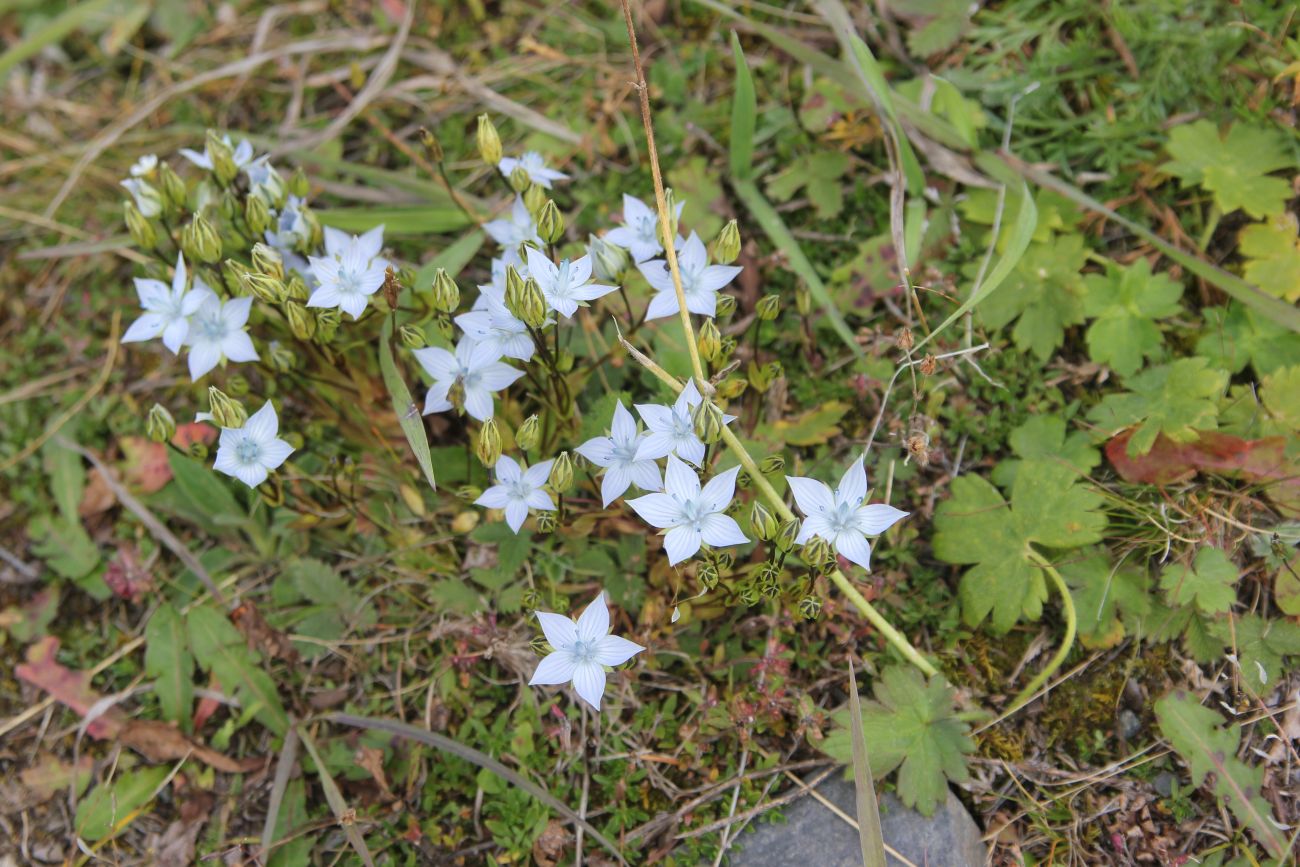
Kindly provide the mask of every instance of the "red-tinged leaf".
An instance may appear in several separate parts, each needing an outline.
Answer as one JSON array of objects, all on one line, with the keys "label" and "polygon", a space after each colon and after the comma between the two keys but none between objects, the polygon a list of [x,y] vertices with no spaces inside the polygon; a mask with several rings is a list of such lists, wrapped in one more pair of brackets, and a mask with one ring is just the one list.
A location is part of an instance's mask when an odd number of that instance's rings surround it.
[{"label": "red-tinged leaf", "polygon": [[[88,672],[71,670],[57,662],[56,657],[59,642],[57,638],[48,636],[28,649],[26,662],[15,667],[15,674],[19,679],[49,693],[55,699],[83,717],[103,698],[90,687],[91,676]],[[120,715],[111,709],[87,725],[86,732],[96,739],[115,738],[124,724]]]},{"label": "red-tinged leaf", "polygon": [[37,803],[44,802],[62,791],[75,782],[75,790],[79,796],[85,789],[90,781],[94,766],[94,758],[88,755],[81,755],[75,765],[64,761],[48,754],[39,757],[28,767],[19,772],[19,780]]},{"label": "red-tinged leaf", "polygon": [[92,468],[87,475],[87,484],[84,490],[78,509],[78,515],[83,518],[101,514],[112,508],[117,502],[116,496],[98,468]]},{"label": "red-tinged leaf", "polygon": [[191,445],[198,443],[209,445],[216,441],[219,431],[211,424],[199,422],[178,425],[172,440],[172,444],[183,451],[187,451]]},{"label": "red-tinged leaf", "polygon": [[[206,723],[221,707],[221,703],[215,699],[204,695],[197,703],[192,720],[192,730],[196,732],[200,731]],[[209,681],[208,690],[214,694],[221,694],[221,685],[216,677],[212,676]]]},{"label": "red-tinged leaf", "polygon": [[133,602],[138,602],[145,592],[152,589],[154,585],[152,574],[141,564],[135,546],[123,544],[108,565],[103,576],[104,582],[115,595]]},{"label": "red-tinged leaf", "polygon": [[125,481],[129,487],[146,494],[158,491],[170,481],[172,477],[166,445],[160,443],[156,443],[142,437],[125,437],[118,441],[124,455],[122,470]]}]

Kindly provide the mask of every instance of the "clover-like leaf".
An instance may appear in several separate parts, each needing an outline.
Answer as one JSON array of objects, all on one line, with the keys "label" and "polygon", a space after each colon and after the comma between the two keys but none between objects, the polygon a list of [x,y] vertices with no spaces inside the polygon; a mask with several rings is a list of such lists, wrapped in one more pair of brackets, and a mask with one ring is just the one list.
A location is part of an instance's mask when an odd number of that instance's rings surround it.
[{"label": "clover-like leaf", "polygon": [[1196,345],[1196,354],[1205,357],[1215,366],[1236,374],[1250,363],[1258,376],[1264,376],[1280,367],[1300,364],[1300,335],[1246,305],[1233,302],[1227,307],[1211,307],[1203,309],[1205,324]]},{"label": "clover-like leaf", "polygon": [[1089,436],[1081,431],[1073,431],[1067,436],[1065,419],[1055,413],[1032,416],[1010,433],[1009,442],[1012,450],[1021,460],[1010,459],[1000,462],[991,473],[991,478],[998,485],[1005,488],[1012,486],[1019,467],[1023,460],[1034,459],[1046,459],[1064,463],[1076,469],[1080,475],[1085,475],[1100,463],[1100,453],[1091,443]]},{"label": "clover-like leaf", "polygon": [[[1015,321],[1011,336],[1018,347],[1031,351],[1041,360],[1047,360],[1063,342],[1065,328],[1084,321],[1082,300],[1083,282],[1080,272],[1087,262],[1088,251],[1080,234],[1066,234],[1049,243],[1032,243],[1003,284],[980,304],[978,309],[985,324],[991,328],[1000,328]],[[966,270],[967,276],[974,276],[977,264]]]},{"label": "clover-like leaf", "polygon": [[1243,269],[1245,277],[1267,293],[1291,303],[1300,299],[1300,224],[1293,213],[1282,213],[1264,222],[1245,227],[1240,234],[1240,252],[1247,260]]},{"label": "clover-like leaf", "polygon": [[1217,613],[1229,610],[1236,597],[1235,584],[1240,574],[1225,552],[1217,548],[1206,546],[1198,550],[1191,565],[1178,563],[1167,567],[1161,574],[1160,585],[1170,603],[1181,606],[1194,604],[1200,611],[1207,613]]},{"label": "clover-like leaf", "polygon": [[1206,358],[1191,356],[1145,370],[1128,380],[1129,392],[1107,395],[1089,414],[1089,419],[1112,432],[1134,425],[1139,425],[1126,446],[1129,456],[1146,455],[1162,433],[1175,442],[1189,442],[1196,439],[1199,430],[1214,430],[1217,426],[1219,400],[1227,384],[1228,372],[1210,367]]},{"label": "clover-like leaf", "polygon": [[[947,798],[947,781],[962,782],[969,778],[965,756],[974,751],[968,725],[957,718],[954,689],[938,676],[927,682],[920,673],[909,666],[896,666],[883,670],[873,689],[875,700],[863,703],[863,730],[873,775],[880,778],[898,768],[898,794],[904,803],[928,815]],[[832,715],[837,726],[822,743],[821,749],[833,758],[851,765],[849,712],[845,710]]]},{"label": "clover-like leaf", "polygon": [[1160,357],[1164,337],[1154,321],[1176,315],[1181,309],[1179,302],[1183,289],[1182,285],[1165,274],[1153,274],[1147,259],[1139,259],[1129,266],[1107,263],[1106,273],[1085,276],[1084,313],[1093,320],[1085,335],[1092,361],[1108,365],[1123,376],[1129,376],[1140,368],[1144,360]]},{"label": "clover-like leaf", "polygon": [[1235,123],[1225,136],[1220,136],[1218,128],[1207,119],[1175,127],[1171,133],[1167,148],[1173,160],[1162,167],[1166,172],[1179,178],[1186,184],[1199,185],[1212,193],[1219,209],[1226,214],[1241,208],[1257,219],[1280,214],[1292,192],[1289,181],[1269,176],[1271,172],[1293,166],[1294,161],[1285,139],[1278,130],[1246,123]]},{"label": "clover-like leaf", "polygon": [[952,497],[940,505],[935,516],[934,554],[945,562],[972,565],[961,578],[960,593],[965,621],[974,626],[992,614],[992,629],[1006,633],[1022,616],[1035,621],[1040,615],[1047,594],[1045,580],[1030,544],[1063,549],[1085,546],[1099,541],[1107,522],[1100,495],[1077,483],[1077,473],[1071,466],[1050,460],[1038,459],[1024,461],[1016,473],[1009,505],[993,485],[978,476],[960,475],[952,484]]},{"label": "clover-like leaf", "polygon": [[1125,563],[1113,563],[1103,548],[1094,548],[1070,558],[1060,566],[1060,571],[1070,589],[1077,614],[1077,626],[1080,639],[1086,647],[1109,648],[1119,643],[1127,632],[1135,631],[1132,627],[1150,613],[1151,602],[1148,592],[1148,577],[1144,569]]},{"label": "clover-like leaf", "polygon": [[1279,679],[1284,673],[1284,657],[1300,655],[1300,626],[1284,618],[1266,618],[1255,615],[1243,615],[1230,624],[1226,619],[1215,622],[1211,628],[1212,634],[1222,642],[1225,647],[1235,647],[1241,675],[1252,691],[1261,696],[1266,695],[1279,685]]}]

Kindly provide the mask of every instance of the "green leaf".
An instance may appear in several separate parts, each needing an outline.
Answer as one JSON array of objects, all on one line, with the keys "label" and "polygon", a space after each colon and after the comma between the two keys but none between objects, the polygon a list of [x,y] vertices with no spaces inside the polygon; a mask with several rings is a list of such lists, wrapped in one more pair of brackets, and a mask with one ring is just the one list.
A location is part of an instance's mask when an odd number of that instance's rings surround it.
[{"label": "green leaf", "polygon": [[1090,420],[1113,433],[1133,425],[1140,425],[1129,441],[1127,451],[1131,457],[1148,453],[1161,433],[1175,442],[1193,442],[1202,430],[1214,430],[1217,426],[1220,399],[1228,382],[1228,372],[1210,367],[1206,358],[1190,357],[1147,369],[1128,380],[1128,392],[1108,395],[1087,415]]},{"label": "green leaf", "polygon": [[1216,367],[1221,367],[1232,373],[1240,372],[1248,363],[1252,366],[1257,376],[1262,377],[1282,366],[1300,364],[1300,335],[1282,326],[1272,317],[1241,303],[1232,302],[1226,307],[1209,307],[1202,310],[1205,322],[1196,345],[1196,354],[1204,356]]},{"label": "green leaf", "polygon": [[923,59],[947,50],[953,46],[969,26],[973,12],[978,7],[963,0],[907,0],[906,4],[891,3],[890,6],[907,12],[908,16],[924,18],[924,23],[910,31],[907,36],[908,47],[913,56]]},{"label": "green leaf", "polygon": [[[965,756],[975,750],[967,724],[956,717],[955,690],[939,677],[926,681],[921,673],[908,666],[894,666],[883,670],[873,689],[875,701],[867,702],[863,709],[863,732],[874,775],[879,779],[898,768],[898,794],[903,803],[929,815],[947,798],[947,781],[962,783],[968,778]],[[832,716],[838,726],[822,743],[821,749],[833,758],[850,764],[852,759],[849,713],[846,709]]]},{"label": "green leaf", "polygon": [[393,356],[392,341],[394,316],[387,316],[383,322],[379,344],[379,358],[382,377],[391,398],[394,412],[427,482],[436,491],[436,482],[426,433],[419,406],[413,401],[410,391],[398,370]]},{"label": "green leaf", "polygon": [[4,78],[12,67],[34,56],[47,47],[55,44],[75,31],[88,25],[112,6],[115,0],[90,0],[71,6],[23,39],[12,44],[0,57],[0,79]]},{"label": "green leaf", "polygon": [[1280,678],[1287,670],[1283,665],[1285,657],[1300,655],[1300,625],[1284,618],[1267,618],[1249,614],[1237,617],[1233,623],[1222,619],[1211,626],[1211,633],[1226,647],[1235,648],[1242,677],[1253,692],[1264,697],[1278,686]]},{"label": "green leaf", "polygon": [[257,719],[276,735],[282,735],[288,730],[289,721],[273,681],[260,667],[258,654],[248,649],[243,637],[221,613],[210,607],[200,606],[190,611],[186,619],[193,655],[202,669],[215,675],[225,688],[237,695],[245,711],[254,710]]},{"label": "green leaf", "polygon": [[1016,474],[1009,505],[995,487],[979,476],[961,475],[952,483],[951,497],[940,505],[935,516],[934,554],[946,563],[973,564],[961,578],[960,595],[966,622],[975,626],[992,613],[992,629],[1005,633],[1023,616],[1036,621],[1048,592],[1041,569],[1032,557],[1031,543],[1062,549],[1079,547],[1098,542],[1108,520],[1101,510],[1102,496],[1076,483],[1077,474],[1073,467],[1037,458],[1023,463]]},{"label": "green leaf", "polygon": [[1156,643],[1181,640],[1191,657],[1202,664],[1220,661],[1224,645],[1211,631],[1214,624],[1211,616],[1203,614],[1193,606],[1169,606],[1158,596],[1151,596],[1150,601],[1151,612],[1143,621],[1143,633],[1150,636],[1150,640]]},{"label": "green leaf", "polygon": [[817,212],[818,218],[829,219],[839,215],[843,202],[843,195],[840,179],[849,169],[849,158],[839,151],[825,151],[799,157],[782,170],[768,178],[766,191],[777,201],[789,201],[800,189],[804,189]]},{"label": "green leaf", "polygon": [[[1015,321],[1011,336],[1018,347],[1032,352],[1045,362],[1063,342],[1065,328],[1084,321],[1082,300],[1083,280],[1080,272],[1087,262],[1089,252],[1080,234],[1062,235],[1051,244],[1031,244],[1006,279],[1006,284],[1001,291],[986,298],[979,307],[980,316],[987,326],[997,329]],[[979,263],[973,263],[964,270],[968,276],[974,276]]]},{"label": "green leaf", "polygon": [[1161,574],[1160,585],[1172,605],[1194,605],[1201,611],[1207,613],[1218,613],[1228,611],[1236,597],[1235,584],[1239,576],[1238,570],[1225,553],[1218,548],[1202,547],[1197,551],[1192,565],[1178,563],[1169,565]]},{"label": "green leaf", "polygon": [[1292,303],[1300,299],[1300,224],[1294,214],[1283,213],[1263,222],[1248,226],[1241,231],[1239,251],[1247,259],[1243,271],[1245,277],[1270,295]]},{"label": "green leaf", "polygon": [[1281,213],[1291,194],[1290,183],[1282,178],[1268,177],[1270,172],[1293,166],[1292,154],[1283,135],[1276,129],[1239,122],[1233,125],[1225,137],[1221,137],[1215,124],[1207,119],[1173,128],[1167,147],[1172,160],[1163,167],[1166,172],[1179,178],[1186,184],[1200,185],[1214,194],[1215,203],[1224,214],[1241,209],[1257,219]]},{"label": "green leaf", "polygon": [[1260,400],[1269,416],[1264,432],[1269,434],[1294,435],[1300,432],[1300,364],[1279,369],[1264,378],[1260,385],[1259,392]]},{"label": "green leaf", "polygon": [[1089,471],[1101,463],[1100,452],[1091,445],[1091,438],[1082,431],[1074,431],[1066,435],[1066,420],[1059,415],[1045,414],[1032,416],[1010,433],[1009,443],[1013,451],[1021,460],[1004,460],[997,465],[991,474],[992,480],[998,485],[1006,488],[1012,485],[1022,460],[1041,459],[1061,462],[1076,469],[1079,475],[1087,475]]},{"label": "green leaf", "polygon": [[314,211],[319,217],[322,224],[353,233],[362,233],[380,225],[384,225],[386,235],[410,235],[445,234],[457,231],[472,225],[468,216],[457,206],[452,205],[422,205],[377,207],[372,205],[361,208],[336,208]]},{"label": "green leaf", "polygon": [[907,188],[919,195],[925,186],[925,177],[901,122],[892,96],[892,92],[876,59],[868,46],[852,30],[851,26],[843,27],[850,21],[843,5],[836,2],[841,26],[832,25],[851,59],[845,63],[856,70],[876,105],[878,112],[886,117],[893,129],[898,147],[898,157]]},{"label": "green leaf", "polygon": [[92,843],[112,836],[128,825],[133,812],[145,806],[153,797],[170,773],[168,766],[155,766],[122,771],[108,784],[99,785],[77,804],[75,823],[76,835]]},{"label": "green leaf", "polygon": [[1105,274],[1093,274],[1085,277],[1084,313],[1095,321],[1088,328],[1087,341],[1091,358],[1097,363],[1109,365],[1122,376],[1130,376],[1142,366],[1144,358],[1153,359],[1162,355],[1163,335],[1153,320],[1175,316],[1181,309],[1182,285],[1163,274],[1153,275],[1147,259],[1139,259],[1127,267],[1108,261]]},{"label": "green leaf", "polygon": [[144,661],[145,673],[155,679],[154,691],[158,698],[164,719],[178,723],[185,732],[190,731],[193,688],[192,677],[194,662],[181,616],[171,604],[164,602],[153,614],[146,625],[145,636],[146,644]]},{"label": "green leaf", "polygon": [[52,570],[59,576],[75,582],[98,599],[106,599],[111,591],[93,574],[101,561],[98,547],[79,521],[70,522],[58,517],[41,516],[29,525],[29,534],[34,541],[32,550]]},{"label": "green leaf", "polygon": [[885,867],[886,863],[879,810],[866,743],[861,704],[853,665],[850,660],[848,678],[850,690],[849,711],[853,777],[855,786],[855,803],[858,822],[860,849],[864,867]]},{"label": "green leaf", "polygon": [[1215,797],[1225,799],[1237,819],[1251,829],[1256,840],[1274,857],[1281,857],[1285,850],[1285,836],[1278,828],[1268,803],[1261,795],[1264,784],[1263,767],[1250,767],[1236,757],[1241,732],[1234,726],[1219,727],[1222,720],[1219,714],[1200,705],[1198,700],[1179,691],[1157,700],[1155,710],[1161,731],[1176,751],[1188,764],[1193,784],[1199,787],[1212,777]]},{"label": "green leaf", "polygon": [[51,493],[61,515],[66,522],[80,524],[81,520],[78,511],[85,485],[85,470],[80,456],[76,452],[50,441],[42,449],[43,464],[50,479]]},{"label": "green leaf", "polygon": [[220,480],[212,470],[203,464],[172,449],[167,453],[175,484],[191,513],[203,522],[204,527],[215,533],[230,533],[230,528],[247,522],[246,512],[237,502],[228,485]]},{"label": "green leaf", "polygon": [[430,287],[438,269],[442,268],[452,275],[459,274],[481,248],[486,236],[480,229],[466,234],[419,268],[414,277],[414,285],[417,290],[423,290]]},{"label": "green leaf", "polygon": [[272,850],[267,863],[268,867],[307,867],[311,862],[310,854],[315,841],[313,835],[306,834],[288,839],[297,830],[307,825],[309,818],[307,807],[305,784],[302,777],[288,781],[280,810],[276,817],[274,836],[275,841],[287,841]]},{"label": "green leaf", "polygon": [[1090,648],[1109,648],[1119,643],[1127,633],[1137,632],[1135,628],[1151,611],[1151,601],[1148,594],[1148,577],[1145,570],[1123,564],[1113,564],[1104,549],[1091,549],[1078,558],[1071,558],[1060,565],[1060,571],[1070,589],[1077,613],[1077,629],[1082,642]]},{"label": "green leaf", "polygon": [[731,43],[735,68],[734,93],[732,105],[730,143],[730,171],[733,178],[744,180],[749,179],[753,172],[753,154],[757,112],[755,90],[751,73],[748,67],[737,33],[732,30]]}]

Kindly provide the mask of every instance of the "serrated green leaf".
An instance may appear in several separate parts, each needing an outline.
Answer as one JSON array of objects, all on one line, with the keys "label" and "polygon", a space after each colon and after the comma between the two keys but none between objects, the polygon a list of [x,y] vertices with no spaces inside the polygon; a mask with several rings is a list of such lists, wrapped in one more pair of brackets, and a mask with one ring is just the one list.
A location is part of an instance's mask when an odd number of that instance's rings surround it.
[{"label": "serrated green leaf", "polygon": [[1262,767],[1250,767],[1236,757],[1241,732],[1234,726],[1219,727],[1223,720],[1217,713],[1200,705],[1198,700],[1179,691],[1157,700],[1155,708],[1161,731],[1179,755],[1188,763],[1192,781],[1197,786],[1204,785],[1212,775],[1214,791],[1217,797],[1226,799],[1235,817],[1251,830],[1256,840],[1274,857],[1281,857],[1285,850],[1285,836],[1279,829],[1268,802],[1263,798],[1264,772]]},{"label": "serrated green leaf", "polygon": [[1194,605],[1205,613],[1219,613],[1229,610],[1236,597],[1235,584],[1239,576],[1237,568],[1221,549],[1210,547],[1202,547],[1197,551],[1192,565],[1178,563],[1170,565],[1161,574],[1160,585],[1172,605]]},{"label": "serrated green leaf", "polygon": [[147,804],[170,773],[170,767],[159,766],[123,770],[108,784],[96,786],[77,806],[75,824],[77,835],[87,841],[96,842],[114,835],[127,825],[132,813]]},{"label": "serrated green leaf", "polygon": [[1228,382],[1228,372],[1210,367],[1206,358],[1190,357],[1147,369],[1127,381],[1128,392],[1108,395],[1089,413],[1088,418],[1109,431],[1116,432],[1132,425],[1140,425],[1129,441],[1127,451],[1131,457],[1148,453],[1161,433],[1177,443],[1195,441],[1200,430],[1214,430],[1217,426],[1220,399]]},{"label": "serrated green leaf", "polygon": [[846,155],[837,151],[827,151],[800,156],[782,170],[771,176],[767,183],[767,192],[778,201],[789,201],[799,190],[803,189],[816,210],[819,218],[829,219],[838,215],[842,207],[843,195],[840,179],[849,169],[849,161]]},{"label": "serrated green leaf", "polygon": [[991,474],[992,480],[1001,487],[1008,488],[1013,484],[1016,473],[1023,460],[1035,459],[1054,460],[1075,468],[1080,475],[1085,475],[1093,468],[1100,464],[1101,459],[1099,451],[1091,445],[1089,436],[1081,431],[1066,432],[1066,421],[1058,414],[1033,415],[1013,431],[1008,439],[1012,450],[1021,460],[1008,459],[999,463]]},{"label": "serrated green leaf", "polygon": [[1035,621],[1040,615],[1047,592],[1042,570],[1031,556],[1031,543],[1061,549],[1085,546],[1099,541],[1108,519],[1100,510],[1103,498],[1076,482],[1077,472],[1068,465],[1040,459],[1025,461],[1017,471],[1009,505],[991,484],[978,476],[964,475],[952,482],[951,497],[940,505],[935,516],[934,554],[946,563],[973,564],[962,577],[959,591],[966,621],[974,626],[991,614],[993,630],[1005,633],[1023,616]]},{"label": "serrated green leaf", "polygon": [[1150,264],[1146,259],[1139,259],[1127,267],[1108,261],[1105,274],[1088,275],[1084,279],[1084,313],[1095,321],[1088,328],[1086,337],[1090,356],[1095,362],[1108,365],[1123,376],[1130,376],[1142,366],[1144,359],[1159,358],[1163,345],[1163,335],[1154,320],[1171,317],[1180,312],[1183,286],[1164,274],[1152,275]]},{"label": "serrated green leaf", "polygon": [[1232,302],[1226,307],[1209,307],[1202,310],[1205,322],[1196,345],[1196,354],[1207,357],[1211,364],[1234,373],[1240,372],[1248,363],[1252,366],[1257,376],[1264,376],[1280,367],[1300,364],[1300,334],[1283,327],[1271,317],[1241,303]]},{"label": "serrated green leaf", "polygon": [[[1083,279],[1080,272],[1088,260],[1088,250],[1080,234],[1062,235],[1050,244],[1031,244],[1007,277],[1002,289],[986,298],[978,309],[980,317],[989,328],[999,329],[1015,321],[1011,336],[1018,347],[1032,352],[1041,360],[1047,360],[1063,342],[1065,328],[1083,322]],[[974,276],[979,266],[977,261],[966,269],[967,276]]]},{"label": "serrated green leaf", "polygon": [[1199,120],[1172,129],[1167,148],[1173,160],[1163,166],[1166,172],[1179,178],[1186,184],[1199,185],[1213,193],[1216,205],[1226,214],[1241,208],[1257,219],[1280,214],[1291,195],[1290,183],[1282,178],[1270,177],[1268,173],[1293,166],[1293,158],[1285,139],[1278,130],[1242,122],[1235,123],[1223,138],[1210,120]]},{"label": "serrated green leaf", "polygon": [[1285,435],[1300,433],[1300,364],[1279,369],[1264,378],[1259,389],[1260,400],[1269,416],[1264,432],[1268,434],[1275,433]]},{"label": "serrated green leaf", "polygon": [[1254,693],[1264,697],[1277,687],[1282,676],[1287,670],[1284,666],[1285,657],[1300,655],[1300,625],[1284,618],[1267,618],[1250,614],[1237,617],[1231,624],[1226,620],[1216,621],[1211,628],[1212,634],[1226,647],[1235,648],[1241,676]]},{"label": "serrated green leaf", "polygon": [[1148,577],[1145,570],[1121,563],[1115,565],[1103,549],[1091,549],[1061,563],[1059,570],[1070,589],[1077,613],[1077,629],[1083,645],[1095,648],[1108,648],[1114,646],[1150,613],[1151,605],[1148,590]]},{"label": "serrated green leaf", "polygon": [[180,615],[170,603],[164,602],[150,617],[145,629],[145,673],[154,679],[154,692],[158,698],[164,719],[178,724],[186,732],[190,732],[193,689],[192,676],[194,665],[184,624]]},{"label": "serrated green leaf", "polygon": [[242,636],[221,613],[207,606],[200,606],[191,610],[185,618],[194,657],[202,669],[212,672],[227,690],[231,690],[239,699],[244,710],[255,709],[256,718],[276,735],[282,735],[288,730],[289,722],[274,683],[258,663],[258,654],[248,649]]},{"label": "serrated green leaf", "polygon": [[1256,284],[1262,291],[1289,302],[1300,301],[1300,224],[1294,214],[1284,213],[1263,222],[1244,227],[1239,236],[1241,254],[1247,259],[1243,271],[1245,278]]}]

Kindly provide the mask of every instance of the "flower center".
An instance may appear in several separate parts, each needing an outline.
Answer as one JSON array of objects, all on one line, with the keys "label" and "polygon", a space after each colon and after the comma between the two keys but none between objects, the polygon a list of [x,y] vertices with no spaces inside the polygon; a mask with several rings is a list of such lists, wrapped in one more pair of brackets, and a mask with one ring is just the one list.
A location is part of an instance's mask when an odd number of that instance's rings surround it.
[{"label": "flower center", "polygon": [[213,342],[221,341],[227,335],[227,327],[225,321],[218,315],[202,317],[195,317],[194,324],[200,337]]},{"label": "flower center", "polygon": [[700,501],[696,500],[680,502],[680,511],[679,520],[680,524],[689,527],[697,532],[702,531],[704,520],[710,513]]},{"label": "flower center", "polygon": [[690,417],[674,411],[673,413],[672,434],[676,439],[690,439],[694,438],[694,424]]},{"label": "flower center", "polygon": [[597,642],[593,640],[588,640],[579,638],[574,641],[570,649],[570,652],[576,661],[582,663],[595,662],[597,653]]},{"label": "flower center", "polygon": [[856,520],[857,504],[839,503],[834,508],[826,517],[827,522],[835,533],[856,530]]},{"label": "flower center", "polygon": [[532,486],[521,478],[508,484],[508,493],[511,499],[523,501],[527,499],[532,491]]},{"label": "flower center", "polygon": [[354,293],[359,292],[360,275],[354,271],[340,267],[338,274],[338,291],[345,293]]},{"label": "flower center", "polygon": [[648,215],[644,215],[635,219],[634,230],[643,241],[652,242],[657,241],[656,235],[657,217]]},{"label": "flower center", "polygon": [[620,463],[630,463],[634,462],[636,451],[636,442],[629,442],[631,443],[615,444],[611,452],[611,455],[614,461]]},{"label": "flower center", "polygon": [[246,465],[256,463],[260,456],[261,449],[258,443],[246,438],[237,444],[235,448],[235,454],[238,461],[242,464]]}]

